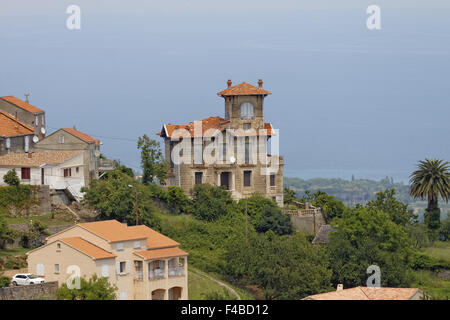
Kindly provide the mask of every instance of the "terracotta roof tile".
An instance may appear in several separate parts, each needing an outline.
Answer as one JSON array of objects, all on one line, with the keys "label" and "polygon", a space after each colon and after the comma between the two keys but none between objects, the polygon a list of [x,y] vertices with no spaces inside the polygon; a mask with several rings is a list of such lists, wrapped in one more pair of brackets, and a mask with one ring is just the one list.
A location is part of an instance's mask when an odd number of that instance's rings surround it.
[{"label": "terracotta roof tile", "polygon": [[89,242],[80,237],[72,237],[68,238],[63,238],[58,240],[85,254],[89,256],[95,260],[100,259],[115,258],[115,255]]},{"label": "terracotta roof tile", "polygon": [[305,299],[314,300],[409,300],[418,293],[419,289],[415,288],[391,288],[387,287],[375,288],[362,287],[358,287],[334,291],[310,296]]},{"label": "terracotta roof tile", "polygon": [[171,248],[157,249],[141,251],[140,251],[134,253],[142,257],[147,260],[156,259],[175,257],[182,256],[186,256],[189,254],[188,253],[182,250],[177,247],[173,247]]},{"label": "terracotta roof tile", "polygon": [[45,164],[54,165],[62,163],[80,153],[80,151],[55,151],[51,152],[30,153],[31,159],[27,153],[11,153],[0,157],[0,166],[17,167],[39,167]]},{"label": "terracotta roof tile", "polygon": [[219,95],[224,96],[245,95],[268,95],[272,93],[266,90],[261,87],[256,87],[245,82],[243,82],[239,84],[228,88],[217,93]]},{"label": "terracotta roof tile", "polygon": [[13,96],[7,96],[3,97],[0,97],[0,99],[2,99],[22,109],[32,113],[40,113],[44,112],[43,110],[36,107],[32,105]]},{"label": "terracotta roof tile", "polygon": [[[157,133],[157,134],[161,136],[165,133],[168,137],[173,138],[183,138],[183,134],[187,131],[190,137],[211,137],[215,135],[219,132],[227,128],[226,124],[231,122],[222,118],[218,116],[214,116],[198,121],[202,123],[201,129],[201,133],[195,131],[194,126],[196,122],[191,122],[185,125],[165,124],[163,130]],[[259,135],[259,132],[249,132],[239,131],[235,131],[234,134],[238,136],[244,136]],[[264,129],[267,130],[267,135],[273,135],[273,131],[272,126],[269,122],[264,124]]]},{"label": "terracotta roof tile", "polygon": [[19,135],[24,135],[33,134],[34,132],[33,128],[19,121],[12,116],[5,112],[0,111],[0,136],[7,137],[11,137]]},{"label": "terracotta roof tile", "polygon": [[113,242],[128,241],[142,239],[147,238],[140,232],[136,232],[125,224],[121,223],[116,220],[106,220],[104,221],[99,221],[95,222],[83,223],[79,224],[79,226],[95,234],[108,241]]},{"label": "terracotta roof tile", "polygon": [[92,137],[85,133],[84,133],[72,128],[63,128],[61,129],[71,134],[85,142],[90,143],[94,143],[97,145],[101,144],[100,143],[100,141]]},{"label": "terracotta roof tile", "polygon": [[147,238],[147,249],[153,249],[169,247],[178,246],[179,243],[160,233],[154,230],[143,225],[139,225],[137,226],[131,226],[127,228],[131,229],[135,233]]}]

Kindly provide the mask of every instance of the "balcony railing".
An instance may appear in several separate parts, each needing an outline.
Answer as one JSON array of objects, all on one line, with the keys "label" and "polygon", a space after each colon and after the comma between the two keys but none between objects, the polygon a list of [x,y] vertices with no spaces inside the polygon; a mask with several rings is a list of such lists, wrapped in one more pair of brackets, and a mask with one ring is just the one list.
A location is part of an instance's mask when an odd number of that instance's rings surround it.
[{"label": "balcony railing", "polygon": [[169,273],[169,277],[178,276],[183,276],[184,271],[184,267],[182,265],[181,267],[169,268],[168,273]]},{"label": "balcony railing", "polygon": [[164,269],[153,269],[155,270],[150,270],[149,274],[149,278],[152,279],[159,279],[164,278]]}]

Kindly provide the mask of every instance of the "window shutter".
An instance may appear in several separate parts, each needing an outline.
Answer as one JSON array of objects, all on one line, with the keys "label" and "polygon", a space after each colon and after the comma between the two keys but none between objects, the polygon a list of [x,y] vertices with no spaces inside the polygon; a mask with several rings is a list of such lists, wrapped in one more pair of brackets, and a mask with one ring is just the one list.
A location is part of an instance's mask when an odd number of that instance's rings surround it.
[{"label": "window shutter", "polygon": [[29,151],[29,136],[25,136],[24,139],[24,151],[27,152]]},{"label": "window shutter", "polygon": [[119,276],[120,272],[120,262],[116,262],[116,272]]},{"label": "window shutter", "polygon": [[107,264],[103,264],[102,267],[102,277],[108,277],[109,275],[109,266]]},{"label": "window shutter", "polygon": [[45,274],[44,264],[40,263],[38,263],[36,267],[36,271],[38,276],[44,276]]},{"label": "window shutter", "polygon": [[129,274],[130,272],[130,262],[128,259],[126,262],[126,273]]}]

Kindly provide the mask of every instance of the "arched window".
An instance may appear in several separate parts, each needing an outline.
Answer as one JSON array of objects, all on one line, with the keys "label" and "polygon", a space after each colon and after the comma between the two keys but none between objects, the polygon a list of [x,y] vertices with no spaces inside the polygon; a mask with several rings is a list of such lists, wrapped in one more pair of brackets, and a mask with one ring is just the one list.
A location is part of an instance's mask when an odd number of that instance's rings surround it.
[{"label": "arched window", "polygon": [[244,120],[253,120],[254,118],[254,108],[252,104],[248,102],[246,102],[241,105],[241,119]]}]

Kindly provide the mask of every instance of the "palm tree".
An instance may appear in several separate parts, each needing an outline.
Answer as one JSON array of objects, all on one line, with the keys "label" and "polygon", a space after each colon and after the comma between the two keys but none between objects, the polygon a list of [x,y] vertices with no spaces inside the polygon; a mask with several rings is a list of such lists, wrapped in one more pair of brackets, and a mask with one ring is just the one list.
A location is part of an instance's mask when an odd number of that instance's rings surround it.
[{"label": "palm tree", "polygon": [[428,204],[427,211],[430,212],[437,208],[438,208],[438,200],[439,194],[447,203],[450,196],[450,169],[449,162],[443,162],[443,160],[431,159],[425,159],[425,161],[419,161],[417,170],[412,173],[410,177],[410,195],[415,198],[428,199]]}]

